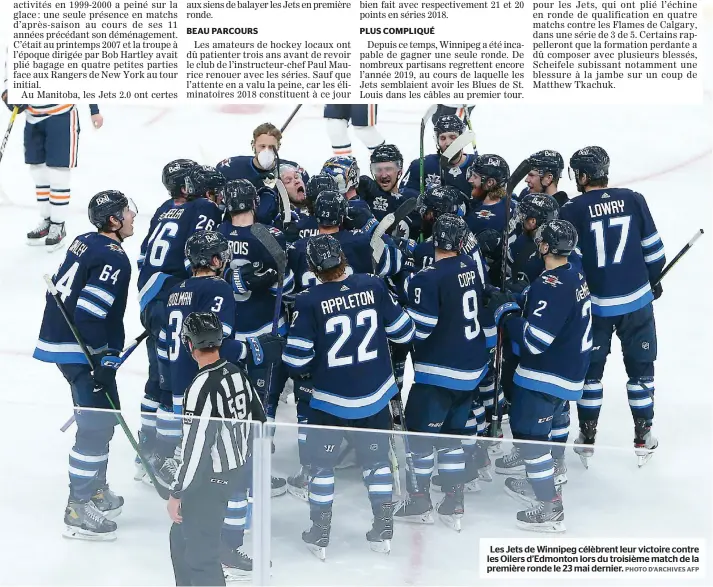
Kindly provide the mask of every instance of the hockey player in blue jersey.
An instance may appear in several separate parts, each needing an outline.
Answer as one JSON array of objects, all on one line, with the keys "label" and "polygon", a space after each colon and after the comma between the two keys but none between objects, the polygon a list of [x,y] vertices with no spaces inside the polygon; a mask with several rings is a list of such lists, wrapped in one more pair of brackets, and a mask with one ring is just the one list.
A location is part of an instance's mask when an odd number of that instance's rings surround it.
[{"label": "hockey player in blue jersey", "polygon": [[303,210],[298,211],[296,217],[293,217],[293,222],[286,224],[284,233],[288,243],[292,243],[302,238],[319,235],[319,229],[317,221],[314,215],[314,205],[319,194],[323,191],[339,191],[333,176],[325,173],[321,173],[310,177],[305,187],[305,206]]},{"label": "hockey player in blue jersey", "polygon": [[[309,493],[311,529],[303,533],[302,538],[311,550],[324,561],[329,543],[334,493],[334,468],[339,456],[337,449],[343,437],[340,427],[388,430],[392,426],[388,403],[397,392],[387,342],[408,343],[414,335],[414,323],[390,294],[383,280],[373,275],[348,274],[346,258],[337,239],[329,235],[311,237],[307,252],[310,269],[321,283],[297,295],[288,339],[282,358],[294,377],[310,372],[314,389],[311,400],[310,424],[319,427],[310,429],[307,439],[307,449],[311,462]],[[353,436],[374,516],[373,526],[366,536],[372,550],[388,553],[393,532],[392,473],[389,463],[388,434],[364,432]]]},{"label": "hockey player in blue jersey", "polygon": [[347,200],[348,210],[344,220],[344,228],[349,230],[356,229],[361,229],[372,214],[368,203],[362,199],[357,189],[360,181],[360,170],[356,159],[351,156],[342,156],[329,158],[324,164],[320,173],[331,176],[337,184],[337,191]]},{"label": "hockey player in blue jersey", "polygon": [[532,507],[517,513],[517,524],[521,529],[545,532],[563,532],[565,528],[560,486],[555,485],[555,469],[549,445],[539,443],[548,442],[554,429],[569,425],[566,403],[581,399],[592,348],[592,301],[584,275],[567,260],[577,243],[577,234],[573,224],[562,220],[549,220],[538,229],[535,239],[539,253],[544,259],[546,270],[531,284],[522,317],[515,312],[521,308],[510,293],[492,293],[487,307],[493,311],[497,324],[505,329],[514,351],[521,358],[515,373],[510,419],[511,431],[515,440],[530,440],[534,443],[516,443],[509,455],[496,460],[496,473],[526,473],[526,477],[508,477],[505,482],[505,492]]},{"label": "hockey player in blue jersey", "polygon": [[69,458],[70,494],[64,517],[67,537],[91,540],[114,540],[117,526],[112,519],[121,513],[124,500],[109,489],[106,478],[109,447],[116,423],[116,416],[110,412],[86,410],[80,408],[121,409],[115,380],[116,370],[120,364],[119,353],[125,343],[124,318],[131,273],[131,264],[122,247],[122,241],[133,235],[136,210],[126,196],[119,191],[110,190],[97,193],[90,201],[88,209],[89,220],[98,231],[79,235],[71,244],[64,260],[52,280],[83,341],[93,355],[93,371],[52,296],[48,293],[38,342],[32,357],[45,362],[55,363],[69,384],[76,411],[77,434]]},{"label": "hockey player in blue jersey", "polygon": [[[226,180],[246,179],[255,185],[261,195],[256,217],[260,223],[271,224],[274,219],[280,212],[279,198],[274,188],[279,174],[278,163],[292,166],[296,168],[302,168],[295,162],[277,156],[281,146],[282,132],[271,123],[262,123],[254,129],[251,144],[253,155],[235,156],[224,159],[216,165],[216,169],[224,176]],[[304,177],[304,182],[309,178]]]},{"label": "hockey player in blue jersey", "polygon": [[[222,214],[215,201],[218,192],[224,183],[224,178],[213,167],[197,165],[186,172],[184,165],[174,173],[184,175],[184,187],[182,196],[175,185],[173,194],[179,196],[159,214],[146,243],[143,263],[138,276],[139,302],[142,323],[150,334],[148,345],[158,348],[160,335],[165,326],[166,318],[165,306],[169,290],[176,284],[190,277],[189,262],[185,257],[185,242],[195,232],[201,230],[214,230],[220,222]],[[165,370],[166,363],[158,362],[160,396],[154,396],[155,388],[145,389],[146,394],[142,403],[142,425],[140,439],[143,449],[150,455],[157,435],[171,436],[174,426],[168,423],[172,420],[173,404],[170,383],[170,373]],[[137,462],[136,480],[143,479],[143,467]],[[157,351],[159,358],[166,361],[169,357]]]},{"label": "hockey player in blue jersey", "polygon": [[528,188],[520,195],[520,199],[528,193],[540,193],[549,195],[553,197],[561,208],[569,199],[567,193],[558,189],[558,183],[562,175],[564,168],[564,160],[559,152],[552,150],[543,150],[532,154],[529,158],[530,165],[532,166],[525,179]]},{"label": "hockey player in blue jersey", "polygon": [[[471,189],[467,181],[466,174],[467,169],[477,156],[477,152],[473,154],[468,154],[461,150],[443,167],[441,163],[441,157],[448,147],[466,131],[466,124],[455,115],[444,115],[438,119],[434,125],[434,135],[438,153],[426,155],[424,159],[425,179],[426,187],[451,186],[457,188],[463,195],[463,201],[459,203],[465,213],[469,205],[469,199],[466,195],[470,193]],[[411,163],[400,187],[403,194],[409,197],[417,197],[420,193],[420,159],[415,159]]]},{"label": "hockey player in blue jersey", "polygon": [[[395,212],[408,196],[402,195],[399,191],[399,183],[403,170],[403,157],[397,146],[390,144],[385,144],[375,148],[370,157],[370,170],[373,178],[365,175],[360,176],[357,190],[361,199],[367,203],[377,221],[381,221],[387,214]],[[403,219],[396,229],[401,237],[414,240],[418,239],[420,228],[420,218],[417,211]]]},{"label": "hockey player in blue jersey", "polygon": [[577,449],[584,462],[592,455],[603,394],[602,378],[614,331],[620,339],[628,378],[627,393],[634,424],[634,445],[640,467],[648,461],[658,443],[651,430],[654,413],[654,364],[657,354],[657,340],[652,301],[661,295],[662,290],[658,280],[665,263],[664,247],[644,197],[628,188],[608,188],[609,156],[601,147],[593,146],[575,151],[570,160],[570,169],[581,195],[562,206],[561,217],[573,223],[579,233],[583,265],[592,294],[594,348],[582,399],[578,404],[580,433],[576,442],[583,445]]},{"label": "hockey player in blue jersey", "polygon": [[[475,260],[462,253],[470,234],[464,219],[451,214],[443,214],[436,221],[433,236],[435,262],[414,275],[408,285],[408,312],[417,327],[413,349],[414,383],[410,391],[405,413],[406,429],[411,432],[476,435],[475,422],[470,417],[478,386],[488,370],[489,351],[481,319],[484,310],[483,301],[484,284]],[[437,510],[441,520],[456,531],[460,531],[464,507],[464,483],[477,477],[477,470],[467,478],[466,473],[466,456],[460,438],[434,440],[428,436],[411,436],[409,441],[414,470],[407,475],[409,497],[398,505],[394,515],[396,519],[433,524],[430,484],[435,460],[434,445],[437,450],[440,483],[445,495]],[[470,421],[473,430],[466,430]],[[416,487],[411,480],[413,476],[416,481]]]}]

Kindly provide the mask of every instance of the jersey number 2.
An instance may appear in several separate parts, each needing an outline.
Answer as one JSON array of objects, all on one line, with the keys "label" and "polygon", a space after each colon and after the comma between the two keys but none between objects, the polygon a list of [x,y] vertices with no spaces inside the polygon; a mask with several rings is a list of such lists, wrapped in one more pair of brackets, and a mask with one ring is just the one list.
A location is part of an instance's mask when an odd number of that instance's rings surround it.
[{"label": "jersey number 2", "polygon": [[[327,321],[325,326],[327,334],[339,331],[339,336],[328,352],[328,367],[339,367],[353,364],[355,358],[351,355],[338,356],[339,351],[352,336],[352,323],[348,315],[339,315],[331,318]],[[356,316],[355,322],[357,327],[362,327],[369,323],[368,329],[357,349],[357,362],[361,363],[372,360],[377,358],[377,350],[366,350],[375,334],[378,322],[378,317],[375,309],[371,308],[360,311]]]}]

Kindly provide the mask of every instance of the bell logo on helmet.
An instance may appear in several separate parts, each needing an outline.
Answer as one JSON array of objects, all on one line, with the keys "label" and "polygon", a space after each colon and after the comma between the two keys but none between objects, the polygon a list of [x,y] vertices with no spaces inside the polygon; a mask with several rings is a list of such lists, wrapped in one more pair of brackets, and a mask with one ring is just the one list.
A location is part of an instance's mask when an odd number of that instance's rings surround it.
[{"label": "bell logo on helmet", "polygon": [[486,165],[498,167],[500,166],[500,162],[498,159],[494,158],[489,158],[486,164]]},{"label": "bell logo on helmet", "polygon": [[107,204],[107,203],[111,202],[111,198],[107,195],[103,195],[96,200],[96,204],[99,205]]}]

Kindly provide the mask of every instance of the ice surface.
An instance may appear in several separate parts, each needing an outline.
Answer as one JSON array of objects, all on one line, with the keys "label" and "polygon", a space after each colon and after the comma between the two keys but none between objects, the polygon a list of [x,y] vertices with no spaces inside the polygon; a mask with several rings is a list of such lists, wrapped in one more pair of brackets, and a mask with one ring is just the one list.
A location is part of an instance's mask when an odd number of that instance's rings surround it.
[{"label": "ice surface", "polygon": [[[168,546],[169,521],[164,504],[149,488],[132,480],[132,452],[118,427],[112,445],[108,477],[113,489],[127,498],[115,543],[87,543],[62,539],[62,515],[67,496],[67,455],[74,436],[58,429],[71,414],[70,391],[56,368],[31,359],[44,307],[43,273],[54,272],[64,252],[50,253],[24,245],[24,235],[37,222],[32,181],[22,159],[22,124],[19,120],[0,168],[0,225],[6,270],[0,293],[0,371],[3,375],[0,399],[6,411],[0,431],[3,471],[0,500],[3,528],[0,540],[0,584],[125,585],[173,585]],[[664,295],[655,305],[659,337],[655,431],[662,444],[651,462],[639,471],[632,449],[633,428],[626,397],[626,377],[616,341],[604,377],[605,396],[596,455],[588,472],[568,450],[569,482],[565,490],[567,537],[702,538],[711,534],[711,402],[708,367],[710,344],[711,239],[707,234],[664,281]],[[647,199],[670,259],[699,227],[710,232],[711,143],[709,106],[677,108],[537,107],[492,104],[477,107],[474,122],[480,152],[501,153],[513,167],[536,149],[555,148],[567,158],[575,149],[595,143],[606,147],[612,159],[612,184],[640,190]],[[517,504],[504,495],[499,477],[481,495],[467,496],[464,529],[460,537],[444,527],[397,526],[390,557],[370,552],[363,537],[371,522],[367,497],[358,470],[337,473],[333,539],[326,564],[312,557],[301,543],[300,532],[309,526],[307,506],[289,495],[272,500],[274,585],[481,584],[477,564],[479,537],[531,537],[513,526]],[[213,165],[226,156],[248,153],[251,129],[265,120],[281,125],[292,108],[273,106],[248,114],[221,114],[208,107],[166,110],[108,105],[102,108],[106,123],[98,132],[90,127],[88,108],[81,106],[82,131],[78,168],[73,176],[68,235],[91,230],[85,211],[90,196],[103,189],[121,189],[139,205],[136,236],[125,243],[129,256],[135,260],[152,212],[165,197],[160,181],[161,166],[175,157],[191,157]],[[313,174],[332,152],[318,108],[305,106],[286,131],[281,156],[299,161]],[[418,119],[424,105],[381,106],[379,128],[388,141],[397,143],[408,161],[418,155]],[[118,380],[125,416],[136,431],[147,363],[141,350],[119,371]],[[298,470],[294,427],[287,426],[277,431],[274,468],[283,477]],[[132,295],[127,310],[127,335],[140,333],[137,299]],[[278,421],[294,422],[294,407],[281,404]],[[368,153],[355,139],[355,154],[368,174]],[[573,186],[565,177],[563,188],[573,193]],[[571,441],[577,428],[574,410]],[[429,127],[426,146],[433,145]]]}]

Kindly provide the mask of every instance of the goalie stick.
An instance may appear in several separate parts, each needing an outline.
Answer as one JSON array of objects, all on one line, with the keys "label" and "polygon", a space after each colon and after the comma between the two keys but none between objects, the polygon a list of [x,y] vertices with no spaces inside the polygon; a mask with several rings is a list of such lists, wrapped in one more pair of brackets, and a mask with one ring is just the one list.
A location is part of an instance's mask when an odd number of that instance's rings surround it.
[{"label": "goalie stick", "polygon": [[[144,331],[137,337],[128,344],[120,356],[122,363],[127,359],[140,344],[142,341],[148,337],[148,331]],[[76,420],[74,413],[72,416],[60,429],[61,432],[66,432]]]},{"label": "goalie stick", "polygon": [[[57,289],[49,275],[43,275],[44,279],[46,283],[48,291],[55,301],[61,313],[87,360],[93,375],[95,369],[94,358],[90,352],[79,332],[68,313]],[[109,394],[105,392],[106,397],[114,413],[116,418],[135,452],[139,458],[156,491],[164,499],[168,498],[163,496],[159,485],[152,470],[129,429],[122,415],[117,409]]]},{"label": "goalie stick", "polygon": [[[502,262],[500,289],[504,292],[507,278],[506,269],[508,246],[508,235],[510,220],[510,208],[514,189],[525,177],[532,167],[528,159],[524,159],[511,175],[506,185],[505,208],[505,221],[502,238],[502,250],[501,254]],[[503,328],[499,327],[497,331],[497,338],[494,362],[495,369],[494,380],[495,399],[493,413],[491,417],[490,436],[495,437],[499,430],[502,420],[502,414],[499,405],[499,399],[502,376],[502,369],[504,334]]]}]

